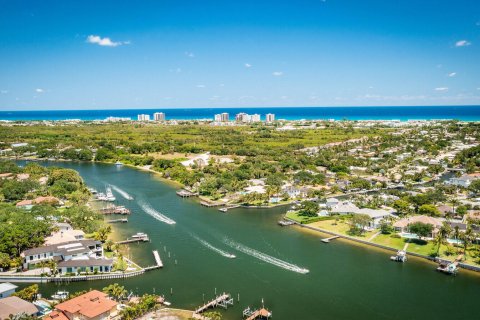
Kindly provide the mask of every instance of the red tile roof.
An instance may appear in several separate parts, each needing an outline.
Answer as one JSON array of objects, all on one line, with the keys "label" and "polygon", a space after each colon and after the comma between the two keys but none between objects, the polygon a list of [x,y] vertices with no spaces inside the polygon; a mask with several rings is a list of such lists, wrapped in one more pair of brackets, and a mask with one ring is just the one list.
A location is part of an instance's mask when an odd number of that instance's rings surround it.
[{"label": "red tile roof", "polygon": [[109,299],[107,294],[101,292],[97,290],[93,290],[89,292],[72,299],[66,301],[57,305],[56,305],[55,309],[73,314],[78,313],[88,318],[93,318],[98,316],[104,313],[108,312],[117,305],[117,302]]},{"label": "red tile roof", "polygon": [[67,316],[64,313],[60,311],[55,310],[43,318],[43,320],[69,320]]}]

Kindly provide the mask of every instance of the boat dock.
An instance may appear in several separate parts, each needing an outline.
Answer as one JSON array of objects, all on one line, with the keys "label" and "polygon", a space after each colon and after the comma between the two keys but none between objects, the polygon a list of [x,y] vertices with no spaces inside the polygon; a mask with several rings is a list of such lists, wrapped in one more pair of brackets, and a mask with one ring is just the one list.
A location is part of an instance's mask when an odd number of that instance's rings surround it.
[{"label": "boat dock", "polygon": [[155,265],[144,268],[145,271],[148,271],[160,268],[163,268],[163,263],[157,250],[153,250],[152,252],[154,256],[155,260]]},{"label": "boat dock", "polygon": [[216,207],[224,205],[224,203],[212,202],[214,203],[210,202],[202,201],[199,203],[203,206],[208,207]]},{"label": "boat dock", "polygon": [[320,240],[324,243],[328,243],[332,240],[339,238],[339,236],[333,236],[331,237],[322,239]]},{"label": "boat dock", "polygon": [[221,208],[218,210],[222,212],[226,212],[230,209],[238,208],[242,206],[238,204],[239,205],[234,205],[223,207],[225,208]]},{"label": "boat dock", "polygon": [[194,314],[199,314],[205,311],[210,308],[214,308],[218,306],[220,306],[226,309],[228,308],[228,305],[233,305],[233,298],[231,298],[230,294],[226,293],[223,293],[223,294],[208,302],[202,306],[195,310]]},{"label": "boat dock", "polygon": [[194,197],[200,195],[197,193],[195,193],[185,189],[183,189],[178,191],[177,190],[176,194],[181,197],[183,198],[188,197]]},{"label": "boat dock", "polygon": [[284,226],[289,226],[294,224],[295,222],[288,220],[280,220],[279,219],[278,224],[283,227]]},{"label": "boat dock", "polygon": [[106,220],[107,223],[127,223],[128,221],[128,219],[126,218],[122,218],[120,219]]},{"label": "boat dock", "polygon": [[138,236],[134,237],[126,239],[126,240],[114,242],[117,244],[124,244],[133,243],[144,242],[148,242],[150,241],[148,235],[144,234],[146,235]]},{"label": "boat dock", "polygon": [[100,213],[107,215],[108,214],[117,214],[126,215],[130,214],[130,210],[123,206],[114,206],[110,207],[99,209]]},{"label": "boat dock", "polygon": [[272,315],[272,313],[266,309],[264,308],[262,308],[258,310],[251,310],[249,306],[248,308],[243,311],[243,317],[247,317],[246,320],[265,319],[269,319]]}]

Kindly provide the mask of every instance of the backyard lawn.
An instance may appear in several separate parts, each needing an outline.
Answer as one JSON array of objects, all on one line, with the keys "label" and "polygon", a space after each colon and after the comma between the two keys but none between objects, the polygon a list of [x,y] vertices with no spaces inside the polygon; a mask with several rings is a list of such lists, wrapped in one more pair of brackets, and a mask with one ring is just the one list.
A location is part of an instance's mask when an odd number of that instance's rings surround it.
[{"label": "backyard lawn", "polygon": [[[310,226],[318,228],[337,233],[349,236],[351,236],[348,232],[348,231],[350,227],[348,223],[344,221],[340,220],[339,221],[333,220],[325,220],[323,221],[319,221],[311,223],[308,225]],[[368,239],[369,238],[377,232],[375,231],[367,231],[369,232],[365,232],[360,236],[353,236],[355,237],[364,239]]]},{"label": "backyard lawn", "polygon": [[391,234],[379,234],[379,235],[375,237],[371,242],[383,245],[397,249],[403,249],[403,248],[405,244],[406,243],[404,238],[394,237],[393,238]]}]

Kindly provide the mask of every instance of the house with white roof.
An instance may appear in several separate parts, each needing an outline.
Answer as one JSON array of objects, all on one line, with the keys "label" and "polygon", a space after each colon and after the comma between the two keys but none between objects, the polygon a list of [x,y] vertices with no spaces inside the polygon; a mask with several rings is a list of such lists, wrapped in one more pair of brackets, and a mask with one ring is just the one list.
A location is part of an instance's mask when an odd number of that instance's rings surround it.
[{"label": "house with white roof", "polygon": [[16,288],[18,288],[19,287],[11,283],[6,282],[4,283],[0,283],[0,298],[4,298],[8,297],[15,292]]}]

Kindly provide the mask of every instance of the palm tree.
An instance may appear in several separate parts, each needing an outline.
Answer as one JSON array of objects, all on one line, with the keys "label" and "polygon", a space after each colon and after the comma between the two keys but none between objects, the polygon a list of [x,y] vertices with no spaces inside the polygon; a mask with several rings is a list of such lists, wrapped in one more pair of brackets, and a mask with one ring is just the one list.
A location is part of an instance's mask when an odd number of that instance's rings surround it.
[{"label": "palm tree", "polygon": [[460,235],[460,239],[462,240],[463,244],[464,259],[467,255],[467,250],[469,245],[471,244],[474,239],[474,234],[470,226],[467,226],[467,228],[465,232]]},{"label": "palm tree", "polygon": [[127,291],[124,287],[119,285],[118,283],[115,283],[103,288],[102,291],[107,294],[115,300],[118,301],[127,295]]},{"label": "palm tree", "polygon": [[444,222],[436,236],[435,241],[435,242],[437,245],[437,250],[436,252],[437,256],[438,256],[441,245],[446,243],[446,240],[452,231],[451,227],[450,226],[447,222]]}]

